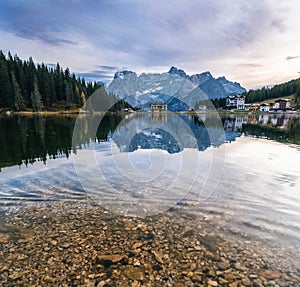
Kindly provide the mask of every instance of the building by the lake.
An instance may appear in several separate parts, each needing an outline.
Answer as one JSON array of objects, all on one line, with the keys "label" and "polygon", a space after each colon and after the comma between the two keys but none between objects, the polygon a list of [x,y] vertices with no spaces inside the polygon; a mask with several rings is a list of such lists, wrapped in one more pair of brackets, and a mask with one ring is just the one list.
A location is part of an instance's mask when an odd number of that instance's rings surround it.
[{"label": "building by the lake", "polygon": [[266,104],[262,104],[259,106],[259,110],[262,112],[269,112],[270,110],[270,105],[265,103]]},{"label": "building by the lake", "polygon": [[289,110],[291,107],[291,103],[290,99],[278,99],[280,100],[276,100],[273,106],[273,110],[283,110],[281,111]]},{"label": "building by the lake", "polygon": [[228,109],[245,110],[245,96],[241,95],[237,95],[233,96],[228,96],[226,99],[226,108]]},{"label": "building by the lake", "polygon": [[249,109],[249,111],[258,111],[260,107],[259,104],[257,104],[253,103],[255,104],[250,104]]},{"label": "building by the lake", "polygon": [[160,104],[154,103],[156,104],[151,104],[150,107],[150,112],[167,112],[167,104]]}]

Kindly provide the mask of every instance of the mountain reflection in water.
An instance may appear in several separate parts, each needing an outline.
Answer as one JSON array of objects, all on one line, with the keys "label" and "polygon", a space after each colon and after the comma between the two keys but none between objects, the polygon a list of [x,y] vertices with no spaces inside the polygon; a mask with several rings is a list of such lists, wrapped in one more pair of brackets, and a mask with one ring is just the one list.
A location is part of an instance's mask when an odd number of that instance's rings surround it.
[{"label": "mountain reflection in water", "polygon": [[[12,165],[27,165],[39,161],[46,163],[47,160],[62,157],[68,158],[71,152],[75,153],[79,149],[83,149],[93,141],[98,142],[111,140],[115,141],[121,152],[131,152],[138,149],[161,149],[175,154],[186,148],[196,149],[203,151],[212,146],[217,147],[227,142],[232,142],[243,134],[256,137],[260,137],[287,143],[300,144],[300,124],[298,115],[278,114],[251,114],[247,115],[235,114],[221,116],[221,126],[217,121],[215,116],[211,114],[188,115],[168,114],[140,114],[138,115],[107,115],[102,118],[99,126],[97,126],[100,116],[76,116],[19,116],[0,117],[0,169]],[[80,125],[80,132],[76,141],[78,146],[72,146],[72,139],[74,126],[76,118]],[[88,132],[91,128],[97,130],[95,136],[91,137]]]}]

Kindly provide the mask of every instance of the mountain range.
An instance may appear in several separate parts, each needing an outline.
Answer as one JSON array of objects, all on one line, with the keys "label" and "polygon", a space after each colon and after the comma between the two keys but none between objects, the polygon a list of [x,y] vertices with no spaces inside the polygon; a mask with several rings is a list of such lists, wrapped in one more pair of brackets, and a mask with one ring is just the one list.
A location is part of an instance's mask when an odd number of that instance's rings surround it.
[{"label": "mountain range", "polygon": [[143,73],[138,76],[135,72],[126,70],[116,73],[113,80],[107,88],[107,91],[115,94],[135,108],[148,109],[152,103],[167,103],[169,111],[185,111],[192,107],[195,107],[196,103],[202,100],[221,98],[246,92],[246,89],[236,82],[231,82],[224,77],[214,78],[210,72],[206,72],[189,76],[184,70],[172,66],[169,71],[164,73]]}]

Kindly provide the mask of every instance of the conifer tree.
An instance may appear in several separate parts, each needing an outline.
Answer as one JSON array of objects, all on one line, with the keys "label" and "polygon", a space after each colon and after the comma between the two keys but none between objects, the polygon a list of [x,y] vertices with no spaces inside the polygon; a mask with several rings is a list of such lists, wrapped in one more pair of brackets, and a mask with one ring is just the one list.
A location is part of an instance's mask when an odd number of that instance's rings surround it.
[{"label": "conifer tree", "polygon": [[65,94],[67,104],[71,104],[72,102],[72,92],[70,86],[70,81],[69,83],[66,79],[64,82]]},{"label": "conifer tree", "polygon": [[55,72],[55,78],[54,76],[55,82],[55,88],[57,100],[60,101],[64,100],[64,81],[63,79],[64,75],[60,66],[59,63],[57,63],[56,68],[54,74]]},{"label": "conifer tree", "polygon": [[37,80],[35,77],[34,82],[34,89],[32,93],[31,92],[32,103],[32,107],[35,112],[41,112],[44,106],[43,104],[42,97],[39,91]]},{"label": "conifer tree", "polygon": [[21,90],[17,81],[15,75],[13,71],[11,71],[12,90],[13,97],[12,106],[16,111],[20,111],[25,109],[25,105],[24,100],[22,95]]},{"label": "conifer tree", "polygon": [[[51,106],[51,89],[48,69],[47,68],[43,63],[40,68],[41,69],[38,69],[38,81],[36,81],[37,79],[35,78],[35,82],[34,85],[39,85],[38,86],[38,90],[41,96],[41,98],[43,101],[43,103],[47,108]],[[34,86],[34,91],[36,87]]]},{"label": "conifer tree", "polygon": [[0,108],[3,107],[10,107],[11,105],[11,88],[9,75],[6,63],[7,62],[1,59],[0,60],[0,104]]}]

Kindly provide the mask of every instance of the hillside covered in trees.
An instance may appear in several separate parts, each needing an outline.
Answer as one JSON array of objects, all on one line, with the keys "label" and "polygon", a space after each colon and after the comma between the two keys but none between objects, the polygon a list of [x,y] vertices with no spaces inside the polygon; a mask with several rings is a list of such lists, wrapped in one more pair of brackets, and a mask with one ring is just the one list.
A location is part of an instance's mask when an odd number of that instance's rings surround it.
[{"label": "hillside covered in trees", "polygon": [[57,62],[56,67],[49,67],[44,64],[35,64],[32,58],[27,61],[23,61],[16,54],[14,57],[8,52],[7,58],[1,50],[0,52],[0,110],[23,111],[29,110],[37,112],[44,110],[71,109],[77,108],[83,106],[91,95],[97,90],[99,95],[109,102],[118,103],[110,110],[119,110],[124,106],[129,106],[122,101],[118,101],[114,95],[107,94],[103,85],[98,85],[97,83],[87,82],[83,79],[77,78],[73,72],[72,75],[67,67],[64,71]]},{"label": "hillside covered in trees", "polygon": [[275,85],[275,86],[268,88],[270,87],[264,87],[260,89],[256,90],[250,90],[242,95],[246,95],[246,102],[249,103],[261,102],[270,99],[283,98],[288,96],[295,95],[296,97],[296,103],[299,108],[300,106],[300,78],[298,78],[285,83]]}]

